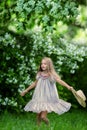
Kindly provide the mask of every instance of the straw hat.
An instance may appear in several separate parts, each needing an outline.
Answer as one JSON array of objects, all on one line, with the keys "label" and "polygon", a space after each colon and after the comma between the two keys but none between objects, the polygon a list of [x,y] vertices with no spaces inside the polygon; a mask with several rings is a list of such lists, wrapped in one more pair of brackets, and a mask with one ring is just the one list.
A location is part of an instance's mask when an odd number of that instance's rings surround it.
[{"label": "straw hat", "polygon": [[86,102],[86,97],[83,92],[82,90],[75,91],[75,89],[72,89],[72,92],[75,97],[81,106],[86,107],[86,103],[85,100]]}]

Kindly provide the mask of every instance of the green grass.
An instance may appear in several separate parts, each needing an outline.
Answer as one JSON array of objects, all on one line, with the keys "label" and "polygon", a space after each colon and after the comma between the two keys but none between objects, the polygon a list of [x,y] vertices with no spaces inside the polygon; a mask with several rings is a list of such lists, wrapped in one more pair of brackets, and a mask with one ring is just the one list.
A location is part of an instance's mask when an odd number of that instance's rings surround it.
[{"label": "green grass", "polygon": [[50,113],[49,112],[48,117],[50,121],[50,125],[48,126],[44,124],[46,123],[42,122],[40,126],[38,127],[36,123],[36,114],[34,113],[29,113],[31,112],[27,113],[28,112],[21,114],[12,114],[8,112],[3,112],[5,113],[1,114],[0,119],[0,130],[87,130],[87,114],[86,110],[82,109],[84,110],[79,110],[71,109],[69,112],[65,113],[62,115],[60,115],[60,116],[54,113]]}]

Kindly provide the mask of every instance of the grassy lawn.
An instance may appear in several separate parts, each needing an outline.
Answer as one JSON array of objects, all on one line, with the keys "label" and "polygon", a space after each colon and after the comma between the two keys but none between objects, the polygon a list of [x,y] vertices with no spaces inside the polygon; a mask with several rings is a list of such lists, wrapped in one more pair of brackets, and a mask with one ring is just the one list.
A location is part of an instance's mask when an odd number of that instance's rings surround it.
[{"label": "grassy lawn", "polygon": [[50,125],[48,126],[44,124],[44,123],[43,121],[39,127],[38,127],[36,123],[36,115],[37,114],[33,113],[28,112],[30,113],[17,114],[13,114],[6,112],[3,113],[5,114],[1,114],[0,119],[0,130],[87,130],[87,114],[86,110],[82,109],[83,110],[71,109],[69,112],[65,113],[62,115],[60,115],[60,116],[54,113],[50,113],[49,112],[48,117],[50,121]]}]

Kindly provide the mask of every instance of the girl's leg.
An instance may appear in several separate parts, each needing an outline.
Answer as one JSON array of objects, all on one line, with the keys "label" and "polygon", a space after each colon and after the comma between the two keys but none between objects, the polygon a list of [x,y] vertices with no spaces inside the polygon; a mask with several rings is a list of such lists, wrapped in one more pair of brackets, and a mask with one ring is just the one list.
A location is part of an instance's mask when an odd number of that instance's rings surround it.
[{"label": "girl's leg", "polygon": [[41,114],[41,118],[48,126],[49,122],[49,121],[47,117],[47,111],[42,111]]},{"label": "girl's leg", "polygon": [[37,114],[37,124],[40,125],[41,121],[41,112]]}]

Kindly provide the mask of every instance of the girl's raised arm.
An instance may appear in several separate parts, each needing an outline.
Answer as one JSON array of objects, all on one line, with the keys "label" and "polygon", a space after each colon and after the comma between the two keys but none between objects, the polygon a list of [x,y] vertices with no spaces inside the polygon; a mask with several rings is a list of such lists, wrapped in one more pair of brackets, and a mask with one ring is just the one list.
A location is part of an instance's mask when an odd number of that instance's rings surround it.
[{"label": "girl's raised arm", "polygon": [[69,86],[67,83],[62,80],[60,80],[62,79],[58,77],[60,76],[55,75],[55,78],[56,82],[57,82],[62,85],[66,87],[66,88],[70,90],[74,87]]},{"label": "girl's raised arm", "polygon": [[24,96],[27,92],[35,87],[37,83],[37,80],[34,82],[26,89],[19,95]]}]

